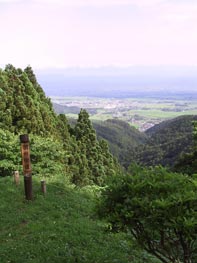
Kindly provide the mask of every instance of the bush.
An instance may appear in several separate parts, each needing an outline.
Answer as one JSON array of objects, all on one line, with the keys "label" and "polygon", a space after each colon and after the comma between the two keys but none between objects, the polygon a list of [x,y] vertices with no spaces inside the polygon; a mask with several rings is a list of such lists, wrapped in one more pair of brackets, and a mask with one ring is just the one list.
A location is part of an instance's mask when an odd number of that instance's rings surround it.
[{"label": "bush", "polygon": [[123,230],[130,233],[130,235],[136,239],[140,246],[150,253],[154,255],[164,263],[173,262],[179,262],[190,263],[195,261],[197,254],[197,181],[194,177],[188,177],[181,174],[173,173],[169,172],[165,169],[160,167],[146,169],[138,166],[132,166],[130,169],[130,174],[122,176],[114,177],[110,184],[102,194],[102,200],[100,208],[100,212],[101,216],[106,218],[111,224],[112,230],[117,231]]}]

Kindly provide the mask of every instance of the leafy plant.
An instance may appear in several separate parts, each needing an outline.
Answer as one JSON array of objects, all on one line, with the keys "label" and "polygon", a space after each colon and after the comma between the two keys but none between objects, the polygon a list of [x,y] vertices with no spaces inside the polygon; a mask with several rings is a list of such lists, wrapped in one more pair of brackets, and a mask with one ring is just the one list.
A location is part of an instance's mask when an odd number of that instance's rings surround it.
[{"label": "leafy plant", "polygon": [[121,230],[128,232],[133,237],[137,240],[138,244],[148,252],[154,255],[163,263],[176,262],[180,262],[189,263],[194,262],[197,256],[197,182],[195,176],[189,177],[180,174],[172,173],[161,167],[147,169],[134,165],[130,167],[130,174],[114,177],[110,184],[103,193],[100,209],[101,216],[106,218],[110,223],[113,230],[117,232]]},{"label": "leafy plant", "polygon": [[20,146],[18,137],[13,134],[10,132],[0,129],[0,176],[3,176],[12,175],[13,171],[16,170],[20,169],[21,165]]}]

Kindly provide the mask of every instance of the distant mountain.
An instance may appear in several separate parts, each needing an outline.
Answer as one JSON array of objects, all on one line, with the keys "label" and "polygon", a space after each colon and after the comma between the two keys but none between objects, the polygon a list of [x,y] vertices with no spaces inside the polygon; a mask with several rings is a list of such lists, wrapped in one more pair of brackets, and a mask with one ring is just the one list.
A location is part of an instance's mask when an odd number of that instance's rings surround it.
[{"label": "distant mountain", "polygon": [[100,97],[114,97],[118,98],[137,97],[148,97],[146,96],[169,98],[176,96],[187,98],[197,97],[196,93],[197,77],[197,68],[193,67],[142,67],[130,67],[122,68],[114,67],[92,68],[82,68],[60,69],[37,70],[37,77],[39,82],[48,96],[77,96]]}]

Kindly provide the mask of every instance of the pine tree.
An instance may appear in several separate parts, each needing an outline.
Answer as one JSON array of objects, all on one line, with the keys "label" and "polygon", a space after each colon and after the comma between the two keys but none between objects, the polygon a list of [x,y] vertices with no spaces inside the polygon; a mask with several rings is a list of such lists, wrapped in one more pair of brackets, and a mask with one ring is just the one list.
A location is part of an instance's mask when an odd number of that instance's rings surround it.
[{"label": "pine tree", "polygon": [[[87,161],[86,162],[83,156],[83,161],[86,168],[85,170],[89,172],[88,177],[90,183],[95,183],[99,185],[103,185],[106,177],[111,175],[115,173],[115,169],[116,169],[114,161],[112,156],[109,152],[108,144],[104,141],[98,142],[95,131],[89,118],[89,115],[86,110],[82,109],[81,110],[78,117],[77,123],[75,127],[74,132],[81,155],[85,156]],[[81,174],[82,178],[84,176]]]}]

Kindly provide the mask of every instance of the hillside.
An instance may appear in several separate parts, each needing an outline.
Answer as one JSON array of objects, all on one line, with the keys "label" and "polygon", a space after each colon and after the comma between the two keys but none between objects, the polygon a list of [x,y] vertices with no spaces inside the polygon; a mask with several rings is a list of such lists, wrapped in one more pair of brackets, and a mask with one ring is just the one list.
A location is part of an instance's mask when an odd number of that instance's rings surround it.
[{"label": "hillside", "polygon": [[163,122],[153,127],[146,131],[146,135],[148,136],[148,140],[138,152],[138,161],[145,165],[156,165],[160,164],[166,166],[173,166],[183,153],[191,152],[191,149],[193,145],[193,134],[192,136],[193,127],[192,122],[197,120],[197,115],[189,115],[187,116],[183,116],[179,117],[169,120]]},{"label": "hillside", "polygon": [[[107,140],[113,153],[126,168],[134,161],[139,162],[148,166],[158,164],[173,165],[172,160],[177,160],[181,151],[187,152],[192,144],[192,121],[197,120],[196,116],[189,116],[178,118],[161,124],[151,129],[145,134],[117,119],[91,123],[88,112],[84,108],[80,110],[77,120],[69,122],[64,114],[57,115],[54,111],[50,100],[46,97],[30,66],[24,70],[18,69],[8,64],[5,69],[0,71],[0,202],[0,263],[31,263],[53,262],[58,263],[116,263],[148,263],[169,262],[166,258],[176,262],[188,257],[189,253],[185,253],[185,245],[193,243],[196,250],[196,178],[191,186],[191,177],[170,172],[163,168],[142,168],[135,164],[129,167],[126,174],[109,150]],[[12,174],[17,169],[22,176],[21,154],[19,135],[24,134],[29,134],[33,185],[33,200],[29,201],[24,200],[23,176],[20,185],[14,185]],[[40,183],[43,179],[47,182],[47,191],[45,195],[41,194]],[[189,161],[194,160],[196,166],[196,153],[194,150],[185,161],[190,165]],[[159,254],[153,250],[156,246],[162,249]],[[195,251],[186,249],[192,253],[191,258],[195,257]],[[197,140],[197,122],[194,134]],[[108,209],[103,207],[105,198]],[[168,255],[176,250],[174,257]],[[184,167],[179,166],[180,172],[184,171]],[[128,177],[129,182],[122,185]],[[131,223],[135,223],[135,228],[131,227]],[[170,193],[173,199],[168,199]],[[136,194],[139,190],[138,200]]]},{"label": "hillside", "polygon": [[[141,132],[134,127],[131,126],[127,123],[121,120],[117,119],[109,119],[105,121],[92,121],[93,126],[96,132],[96,133],[98,140],[104,140],[108,142],[110,152],[116,157],[118,161],[121,165],[126,167],[128,162],[130,162],[130,159],[128,160],[129,153],[134,153],[138,147],[142,146],[146,141],[148,137],[147,137],[145,133]],[[67,119],[72,128],[76,125],[76,120],[72,118]]]},{"label": "hillside", "polygon": [[140,147],[140,145],[144,144],[147,139],[146,135],[143,133],[139,131],[134,127],[131,126],[127,123],[123,121],[116,119],[111,119],[101,122],[93,122],[93,127],[95,128],[98,138],[107,140],[111,152],[116,158],[117,156],[118,161],[124,166],[126,161],[127,156],[127,152],[134,152],[136,147]]},{"label": "hillside", "polygon": [[[72,263],[77,262],[81,263],[104,262],[109,263],[113,262],[128,263],[142,263],[145,261],[151,263],[147,254],[135,248],[135,244],[130,243],[124,234],[109,234],[106,230],[106,223],[99,220],[95,213],[95,208],[97,196],[90,188],[76,189],[63,177],[56,175],[56,177],[47,179],[47,192],[46,197],[42,195],[40,189],[40,182],[41,178],[39,176],[33,177],[34,197],[33,202],[24,202],[24,191],[22,181],[18,188],[14,185],[11,177],[0,178],[0,183],[1,189],[0,194],[1,204],[0,211],[2,216],[0,218],[0,263],[12,262],[19,263],[23,262],[28,263],[32,262],[36,263],[47,262],[59,263],[62,262]],[[132,248],[132,255],[130,252]]]},{"label": "hillside", "polygon": [[131,162],[138,162],[144,165],[159,165],[159,164],[172,167],[179,159],[183,153],[191,152],[191,148],[193,147],[193,127],[192,122],[197,120],[197,115],[189,115],[185,116],[182,116],[162,122],[147,130],[144,134],[123,121],[115,119],[101,122],[102,121],[92,122],[99,139],[104,139],[108,142],[111,153],[117,158],[121,165],[127,168]]},{"label": "hillside", "polygon": [[[187,133],[191,133],[193,129],[191,123],[192,121],[197,120],[197,115],[185,115],[187,116],[182,116],[178,117],[168,120],[162,122],[152,127],[145,132],[148,136],[152,136],[154,138],[158,141],[162,141],[162,138],[158,139],[156,139],[159,134],[165,137],[167,134],[167,137],[169,133],[181,133],[185,132]],[[170,130],[170,132],[167,131]]]}]

